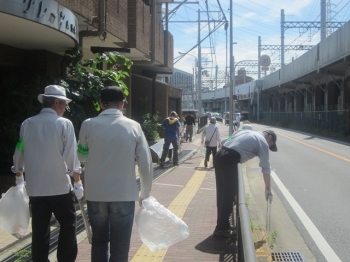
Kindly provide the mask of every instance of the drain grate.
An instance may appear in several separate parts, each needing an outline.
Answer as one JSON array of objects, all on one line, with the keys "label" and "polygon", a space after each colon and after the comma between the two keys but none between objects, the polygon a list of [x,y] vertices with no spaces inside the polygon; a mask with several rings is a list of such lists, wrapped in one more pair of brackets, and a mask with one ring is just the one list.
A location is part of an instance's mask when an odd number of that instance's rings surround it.
[{"label": "drain grate", "polygon": [[281,262],[306,262],[300,252],[275,252],[271,254],[272,256],[272,261]]}]

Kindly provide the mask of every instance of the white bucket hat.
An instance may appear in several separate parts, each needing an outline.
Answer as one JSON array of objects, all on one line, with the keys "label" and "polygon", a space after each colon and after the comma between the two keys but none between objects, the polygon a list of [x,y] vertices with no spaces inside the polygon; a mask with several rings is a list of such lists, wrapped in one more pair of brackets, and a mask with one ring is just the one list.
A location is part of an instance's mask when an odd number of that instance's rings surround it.
[{"label": "white bucket hat", "polygon": [[64,87],[56,85],[50,85],[46,87],[45,86],[44,94],[39,94],[38,97],[38,101],[42,104],[43,96],[48,97],[54,97],[63,100],[67,101],[67,103],[71,102],[72,100],[67,98],[66,96],[66,92]]}]

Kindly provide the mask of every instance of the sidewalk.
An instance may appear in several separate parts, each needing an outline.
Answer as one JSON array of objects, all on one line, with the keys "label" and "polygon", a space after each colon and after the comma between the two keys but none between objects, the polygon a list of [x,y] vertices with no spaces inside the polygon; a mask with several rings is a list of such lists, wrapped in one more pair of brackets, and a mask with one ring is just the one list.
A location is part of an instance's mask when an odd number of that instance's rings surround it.
[{"label": "sidewalk", "polygon": [[[196,135],[192,142],[183,143],[182,151],[187,153],[179,160],[180,165],[173,168],[171,162],[165,162],[165,167],[169,166],[166,172],[156,179],[153,184],[151,195],[183,220],[189,226],[190,234],[187,239],[165,250],[150,252],[142,243],[139,237],[135,223],[134,224],[129,255],[129,261],[135,262],[154,261],[163,261],[176,262],[193,261],[212,262],[223,261],[227,262],[235,261],[235,241],[219,238],[212,236],[216,223],[216,190],[214,169],[204,167],[203,158],[200,150],[200,135]],[[307,261],[316,261],[300,236],[276,194],[272,205],[271,226],[271,232],[265,233],[266,217],[266,202],[263,195],[264,189],[262,175],[256,171],[259,167],[257,159],[253,159],[242,166],[245,179],[245,190],[252,228],[258,261],[264,262],[277,261],[272,259],[271,252],[300,251]],[[87,241],[85,230],[77,236],[79,244],[77,262],[90,261],[91,246]],[[0,230],[0,250],[17,240]],[[268,235],[275,231],[279,232],[271,250],[266,240]],[[228,127],[218,121],[217,125],[223,138],[228,137]],[[56,252],[50,255],[50,262],[56,261]],[[19,247],[15,245],[7,252],[14,252]],[[140,209],[137,204],[136,212]],[[212,166],[212,159],[208,166]],[[0,262],[2,258],[0,251]],[[30,236],[26,241],[30,241]]]}]

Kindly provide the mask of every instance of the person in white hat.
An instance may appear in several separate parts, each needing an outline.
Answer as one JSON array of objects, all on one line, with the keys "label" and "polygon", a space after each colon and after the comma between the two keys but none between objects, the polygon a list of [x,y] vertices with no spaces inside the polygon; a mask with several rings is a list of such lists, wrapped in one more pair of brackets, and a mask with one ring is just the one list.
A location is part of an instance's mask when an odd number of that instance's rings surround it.
[{"label": "person in white hat", "polygon": [[[67,104],[72,101],[66,97],[66,89],[57,85],[50,85],[45,88],[44,94],[39,94],[38,99],[43,107],[39,114],[25,120],[21,126],[19,140],[16,147],[13,159],[14,163],[12,170],[16,175],[16,185],[26,183],[26,189],[30,202],[32,214],[32,247],[31,253],[33,261],[48,261],[50,233],[50,222],[53,213],[60,225],[60,233],[57,251],[57,262],[75,262],[77,254],[76,223],[76,217],[74,201],[76,196],[79,200],[83,195],[84,190],[80,178],[81,169],[77,154],[77,144],[73,125],[71,121],[63,117]],[[71,177],[74,177],[74,189],[71,183]],[[23,174],[25,174],[25,182]]]}]

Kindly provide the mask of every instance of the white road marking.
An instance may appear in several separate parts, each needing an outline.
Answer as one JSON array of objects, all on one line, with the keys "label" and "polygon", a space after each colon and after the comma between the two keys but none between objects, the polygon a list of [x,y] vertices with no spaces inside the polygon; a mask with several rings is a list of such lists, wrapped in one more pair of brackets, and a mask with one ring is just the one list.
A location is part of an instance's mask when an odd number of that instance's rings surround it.
[{"label": "white road marking", "polygon": [[340,258],[336,254],[313,223],[287,189],[282,182],[278,177],[275,172],[271,172],[271,176],[295,212],[298,217],[305,227],[323,255],[329,262],[341,262]]}]

